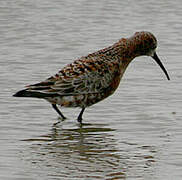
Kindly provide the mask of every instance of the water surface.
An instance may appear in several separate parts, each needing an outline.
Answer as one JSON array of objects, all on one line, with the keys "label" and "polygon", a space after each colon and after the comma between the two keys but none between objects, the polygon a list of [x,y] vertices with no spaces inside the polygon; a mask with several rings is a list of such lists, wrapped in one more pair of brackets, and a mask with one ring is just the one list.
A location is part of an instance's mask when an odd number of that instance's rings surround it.
[{"label": "water surface", "polygon": [[[116,179],[139,180],[162,179],[169,180],[173,179],[178,180],[182,179],[182,146],[181,141],[182,137],[181,86],[181,80],[182,76],[181,69],[182,26],[181,21],[182,13],[180,0],[171,1],[167,0],[142,1],[138,2],[128,0],[124,1],[115,0],[111,1],[95,1],[79,0],[71,1],[45,0],[33,1],[1,0],[0,5],[0,73],[1,92],[0,97],[0,179],[7,180],[40,180],[85,179],[89,180],[98,179],[112,180]],[[141,30],[152,31],[158,38],[158,54],[169,73],[172,81],[167,81],[165,76],[161,70],[150,57],[140,57],[133,61],[127,70],[120,86],[113,96],[87,109],[83,116],[86,124],[80,127],[76,120],[80,109],[61,109],[68,118],[57,126],[52,125],[58,121],[58,116],[48,103],[42,100],[32,99],[15,98],[11,95],[28,84],[39,82],[54,74],[65,65],[82,56],[108,46],[112,44],[122,37],[128,37]]]}]

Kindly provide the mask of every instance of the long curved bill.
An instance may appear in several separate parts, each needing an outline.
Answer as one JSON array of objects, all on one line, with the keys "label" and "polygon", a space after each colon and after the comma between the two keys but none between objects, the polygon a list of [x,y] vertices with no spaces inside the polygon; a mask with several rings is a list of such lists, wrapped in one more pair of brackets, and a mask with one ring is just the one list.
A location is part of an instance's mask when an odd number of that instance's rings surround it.
[{"label": "long curved bill", "polygon": [[157,55],[156,53],[156,51],[152,57],[157,63],[161,68],[165,74],[168,80],[170,80],[169,76],[161,61],[160,60]]}]

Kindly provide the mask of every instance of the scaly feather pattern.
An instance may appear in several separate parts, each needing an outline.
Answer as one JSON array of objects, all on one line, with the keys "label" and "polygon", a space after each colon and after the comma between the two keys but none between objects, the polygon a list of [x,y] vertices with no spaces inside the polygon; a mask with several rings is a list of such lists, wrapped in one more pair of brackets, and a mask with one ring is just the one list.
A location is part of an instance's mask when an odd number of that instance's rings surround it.
[{"label": "scaly feather pattern", "polygon": [[58,104],[69,107],[74,107],[78,106],[83,107],[89,106],[103,99],[109,95],[114,92],[114,89],[110,89],[113,82],[114,82],[114,78],[119,77],[120,72],[119,71],[120,64],[119,59],[115,59],[115,61],[111,61],[107,54],[105,55],[101,54],[101,55],[96,54],[98,53],[91,54],[86,57],[83,57],[66,66],[55,75],[40,83],[28,86],[27,90],[34,92],[37,91],[46,94],[51,94],[56,96],[44,98],[50,102],[54,104]]}]

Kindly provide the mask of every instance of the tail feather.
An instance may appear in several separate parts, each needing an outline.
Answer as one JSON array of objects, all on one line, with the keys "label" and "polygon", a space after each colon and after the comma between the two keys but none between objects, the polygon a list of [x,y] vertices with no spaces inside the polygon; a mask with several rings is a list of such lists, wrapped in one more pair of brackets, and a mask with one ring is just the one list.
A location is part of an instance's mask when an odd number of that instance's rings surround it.
[{"label": "tail feather", "polygon": [[41,92],[31,91],[27,89],[25,89],[20,91],[19,91],[12,96],[17,97],[32,97],[39,98],[54,97],[58,95],[54,93],[54,94],[43,93]]}]

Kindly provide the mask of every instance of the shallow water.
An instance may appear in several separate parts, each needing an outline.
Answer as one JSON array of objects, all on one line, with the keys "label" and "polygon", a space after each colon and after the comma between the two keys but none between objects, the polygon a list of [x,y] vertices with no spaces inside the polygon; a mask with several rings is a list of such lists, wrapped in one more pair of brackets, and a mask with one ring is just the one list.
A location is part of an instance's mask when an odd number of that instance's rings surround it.
[{"label": "shallow water", "polygon": [[[118,179],[137,180],[162,179],[169,180],[173,179],[178,180],[182,179],[182,142],[182,120],[181,65],[182,29],[181,19],[182,15],[180,0],[171,1],[167,0],[143,1],[138,2],[132,1],[121,1],[117,0],[109,1],[97,1],[77,0],[73,1],[43,0],[35,1],[1,0],[0,5],[0,73],[1,92],[0,97],[0,179],[7,180],[40,180],[85,179],[89,180],[98,179],[114,180]],[[141,30],[151,31],[157,36],[159,43],[158,54],[169,73],[172,81],[167,81],[162,71],[150,57],[141,57],[132,62],[125,75],[119,88],[113,96],[87,109],[84,115],[84,123],[82,127],[75,121],[80,109],[63,109],[64,114],[69,118],[56,126],[52,125],[59,120],[56,113],[46,101],[34,99],[15,98],[11,95],[28,84],[39,82],[54,74],[62,67],[79,57],[110,45],[122,37],[128,37]]]}]

